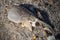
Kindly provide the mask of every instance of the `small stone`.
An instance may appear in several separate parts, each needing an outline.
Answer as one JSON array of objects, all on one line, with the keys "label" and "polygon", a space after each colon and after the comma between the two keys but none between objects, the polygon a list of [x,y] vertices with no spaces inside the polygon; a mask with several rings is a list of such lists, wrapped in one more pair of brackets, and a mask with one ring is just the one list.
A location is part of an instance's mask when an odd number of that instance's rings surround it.
[{"label": "small stone", "polygon": [[13,7],[14,8],[9,9],[7,13],[8,13],[8,19],[13,22],[16,23],[20,23],[20,19],[19,10],[17,8]]},{"label": "small stone", "polygon": [[46,39],[49,40],[56,40],[54,36],[50,36]]}]

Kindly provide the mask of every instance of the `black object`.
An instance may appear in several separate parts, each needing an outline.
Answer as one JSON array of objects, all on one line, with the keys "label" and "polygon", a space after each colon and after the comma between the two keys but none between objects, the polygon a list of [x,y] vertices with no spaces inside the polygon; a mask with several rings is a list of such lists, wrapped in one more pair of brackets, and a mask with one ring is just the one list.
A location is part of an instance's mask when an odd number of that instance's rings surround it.
[{"label": "black object", "polygon": [[36,17],[36,18],[40,19],[38,16],[37,12],[37,8],[34,6],[30,4],[21,4],[18,6],[20,6],[30,11],[32,13],[30,14]]},{"label": "black object", "polygon": [[50,21],[48,13],[44,10],[40,10],[40,12],[44,20],[44,22],[48,24],[54,29],[54,25],[50,23],[52,22]]}]

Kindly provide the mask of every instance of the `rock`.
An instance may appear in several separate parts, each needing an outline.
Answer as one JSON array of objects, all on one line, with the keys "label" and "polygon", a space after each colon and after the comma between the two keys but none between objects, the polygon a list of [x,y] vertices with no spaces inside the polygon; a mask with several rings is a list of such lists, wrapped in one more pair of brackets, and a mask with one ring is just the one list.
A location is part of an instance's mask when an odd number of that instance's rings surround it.
[{"label": "rock", "polygon": [[13,7],[10,9],[9,9],[7,13],[8,13],[8,19],[13,22],[18,23],[20,23],[20,17],[19,12],[20,12],[17,8]]},{"label": "rock", "polygon": [[46,39],[49,40],[56,40],[54,36],[50,36]]}]

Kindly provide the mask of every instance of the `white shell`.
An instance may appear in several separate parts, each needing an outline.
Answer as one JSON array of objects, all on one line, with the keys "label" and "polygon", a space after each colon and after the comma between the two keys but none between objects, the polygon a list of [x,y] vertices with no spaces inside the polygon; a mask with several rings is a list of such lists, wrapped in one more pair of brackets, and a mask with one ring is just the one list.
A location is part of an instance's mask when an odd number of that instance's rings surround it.
[{"label": "white shell", "polygon": [[20,17],[19,13],[20,11],[16,8],[12,7],[14,8],[9,9],[7,13],[8,13],[8,19],[13,22],[18,23],[20,23]]}]

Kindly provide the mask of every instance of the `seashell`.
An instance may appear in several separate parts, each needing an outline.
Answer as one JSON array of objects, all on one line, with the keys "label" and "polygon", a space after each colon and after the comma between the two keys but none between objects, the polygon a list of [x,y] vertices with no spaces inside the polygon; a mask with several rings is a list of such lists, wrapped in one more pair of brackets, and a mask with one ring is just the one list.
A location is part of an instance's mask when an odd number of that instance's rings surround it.
[{"label": "seashell", "polygon": [[27,28],[31,31],[32,31],[32,26],[28,20],[26,21],[22,21],[21,24],[22,27],[26,27]]},{"label": "seashell", "polygon": [[[9,9],[7,13],[8,13],[8,16],[7,16],[10,21],[14,22],[14,23],[23,23],[21,24],[22,27],[27,27],[29,30],[32,31],[32,26],[35,26],[35,22],[38,21],[41,24],[41,23],[44,23],[43,21],[40,20],[36,17],[37,16],[37,13],[35,12],[36,10],[34,10],[35,8],[30,9],[31,8],[31,5],[29,5],[30,6],[30,8],[28,7],[28,4],[26,8],[26,5],[25,6],[24,5],[20,5],[20,6],[15,6]],[[50,31],[50,29],[48,28],[44,29]],[[32,22],[32,24],[29,21],[31,21]],[[49,25],[45,23],[46,25]],[[27,9],[27,8],[29,8]],[[33,11],[31,12],[31,11]],[[23,6],[24,6],[24,7]],[[32,6],[33,7],[33,6]],[[29,9],[29,10],[28,9]],[[29,11],[30,10],[30,11]],[[34,11],[33,10],[34,10]],[[36,14],[35,13],[36,13]],[[37,20],[36,20],[37,19]]]}]

